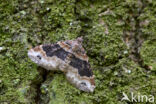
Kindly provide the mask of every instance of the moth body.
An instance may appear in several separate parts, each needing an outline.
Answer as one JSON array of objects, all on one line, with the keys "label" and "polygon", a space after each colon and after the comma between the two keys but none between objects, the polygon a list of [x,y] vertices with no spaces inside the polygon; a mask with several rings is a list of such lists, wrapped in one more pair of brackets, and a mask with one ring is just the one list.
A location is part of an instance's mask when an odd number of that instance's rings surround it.
[{"label": "moth body", "polygon": [[64,72],[68,81],[80,90],[87,92],[93,92],[95,87],[94,76],[92,72],[92,70],[88,61],[88,57],[87,57],[86,53],[81,44],[82,42],[82,38],[78,38],[75,40],[59,41],[59,42],[52,44],[48,44],[36,46],[36,47],[29,50],[28,51],[28,55],[31,60],[39,66],[40,66],[48,70],[59,70]]}]

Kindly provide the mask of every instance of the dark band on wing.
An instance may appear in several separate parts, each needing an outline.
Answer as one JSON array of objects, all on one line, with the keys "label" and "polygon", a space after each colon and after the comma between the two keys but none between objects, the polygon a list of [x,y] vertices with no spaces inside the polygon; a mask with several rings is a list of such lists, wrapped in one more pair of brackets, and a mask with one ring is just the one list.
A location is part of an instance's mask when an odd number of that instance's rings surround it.
[{"label": "dark band on wing", "polygon": [[71,47],[71,45],[68,41],[64,42],[69,46]]},{"label": "dark band on wing", "polygon": [[91,77],[93,74],[91,69],[90,71],[90,66],[88,62],[80,59],[76,57],[74,57],[76,56],[66,51],[61,47],[60,48],[59,44],[52,44],[50,45],[43,45],[42,47],[48,57],[52,57],[55,56],[63,60],[65,60],[68,55],[71,55],[71,62],[69,64],[73,67],[79,70],[78,71],[78,72],[80,76],[84,76]]},{"label": "dark band on wing", "polygon": [[91,69],[90,71],[90,66],[88,62],[80,59],[76,57],[73,55],[71,57],[71,62],[69,64],[75,68],[78,69],[79,74],[80,76],[84,76],[91,77],[93,74]]},{"label": "dark band on wing", "polygon": [[61,59],[64,60],[66,60],[64,59],[68,56],[69,52],[67,52],[57,44],[54,44],[50,45],[43,45],[42,47],[44,51],[45,51],[47,56],[49,57],[56,56]]}]

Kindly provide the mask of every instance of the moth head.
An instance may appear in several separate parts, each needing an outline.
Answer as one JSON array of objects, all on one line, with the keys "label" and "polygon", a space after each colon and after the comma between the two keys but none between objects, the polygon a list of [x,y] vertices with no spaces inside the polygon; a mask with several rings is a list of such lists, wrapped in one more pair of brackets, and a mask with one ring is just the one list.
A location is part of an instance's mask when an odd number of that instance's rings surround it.
[{"label": "moth head", "polygon": [[42,58],[44,57],[42,51],[41,46],[38,46],[29,50],[28,51],[28,57],[35,63],[39,65],[43,64],[44,59]]},{"label": "moth head", "polygon": [[77,54],[80,50],[81,52],[83,48],[82,45],[83,40],[82,37],[78,37],[77,39],[73,40],[67,41],[70,45],[72,47],[72,51],[75,52],[77,52]]},{"label": "moth head", "polygon": [[82,35],[80,38],[79,36],[76,40],[77,42],[81,44],[83,41]]},{"label": "moth head", "polygon": [[93,92],[95,88],[95,86],[94,79],[90,78],[88,79],[90,80],[85,80],[87,79],[80,81],[79,85],[79,89],[86,92]]}]

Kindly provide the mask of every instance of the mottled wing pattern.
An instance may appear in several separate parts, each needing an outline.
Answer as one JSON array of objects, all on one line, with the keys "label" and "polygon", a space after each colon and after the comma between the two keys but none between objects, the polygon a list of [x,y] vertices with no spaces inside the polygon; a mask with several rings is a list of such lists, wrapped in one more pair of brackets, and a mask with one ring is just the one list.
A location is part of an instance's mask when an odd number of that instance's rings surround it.
[{"label": "mottled wing pattern", "polygon": [[63,43],[67,44],[74,53],[83,55],[87,53],[85,51],[81,44],[79,44],[73,45],[73,42],[70,40],[66,41]]},{"label": "mottled wing pattern", "polygon": [[65,60],[69,53],[69,52],[66,51],[62,48],[56,43],[55,44],[43,45],[42,47],[45,52],[47,56],[47,57],[51,57],[55,56],[63,60]]},{"label": "mottled wing pattern", "polygon": [[71,56],[71,60],[69,64],[73,67],[77,69],[80,76],[82,76],[91,77],[93,74],[91,68],[90,70],[90,66],[88,62],[84,60],[82,60],[78,58],[73,55]]},{"label": "mottled wing pattern", "polygon": [[[69,65],[73,67],[78,70],[78,74],[81,76],[91,77],[93,75],[92,71],[90,67],[90,64],[88,62],[88,58],[84,49],[81,44],[76,43],[76,42],[71,40],[66,40],[68,41],[62,42],[60,43],[61,47],[64,47],[62,48],[68,47],[68,50],[67,51],[71,54],[68,54],[68,57],[70,57],[70,61]],[[73,43],[75,42],[75,44]]]},{"label": "mottled wing pattern", "polygon": [[[67,57],[71,57],[70,58],[69,62],[70,61],[69,65],[73,67],[78,70],[79,75],[82,76],[90,77],[94,74],[92,74],[92,69],[91,71],[89,63],[85,60],[80,59],[77,57],[72,53],[65,51],[62,47],[61,48],[59,44],[56,43],[54,44],[43,45],[42,47],[45,52],[47,56],[47,57],[51,57],[55,56],[59,58],[64,61]],[[83,53],[84,55],[84,52]]]},{"label": "mottled wing pattern", "polygon": [[90,65],[88,61],[88,57],[83,47],[82,46],[82,38],[78,38],[74,40],[60,41],[56,43],[52,44],[47,44],[34,47],[36,48],[31,49],[28,51],[28,55],[31,59],[33,61],[40,66],[41,66],[48,70],[59,70],[65,72],[67,79],[76,87],[81,90],[88,92],[93,92],[95,87],[94,76],[91,69]]}]

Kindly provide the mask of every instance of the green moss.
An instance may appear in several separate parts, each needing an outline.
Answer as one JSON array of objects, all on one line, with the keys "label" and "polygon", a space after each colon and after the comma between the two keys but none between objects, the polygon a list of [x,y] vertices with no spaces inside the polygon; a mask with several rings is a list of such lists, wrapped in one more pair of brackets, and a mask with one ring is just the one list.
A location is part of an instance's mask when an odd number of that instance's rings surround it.
[{"label": "green moss", "polygon": [[[18,42],[7,41],[7,43],[3,43],[3,46],[7,49],[3,51],[2,50],[0,57],[1,57],[0,62],[0,69],[1,88],[0,92],[2,96],[0,99],[1,102],[5,102],[9,103],[13,102],[15,104],[16,102],[16,104],[21,102],[22,103],[30,101],[31,103],[32,99],[29,95],[29,97],[27,100],[26,94],[30,93],[26,91],[30,90],[30,83],[33,78],[34,78],[37,73],[35,69],[36,67],[35,65],[31,65],[33,64],[28,60],[26,52],[27,52],[27,49],[24,49],[24,45],[23,45]],[[30,96],[33,96],[33,92],[32,95]]]},{"label": "green moss", "polygon": [[[50,100],[50,102],[48,103],[53,104],[59,104],[66,103],[64,104],[73,103],[71,104],[75,103],[79,103],[84,102],[88,104],[92,102],[87,98],[87,96],[86,95],[82,93],[82,95],[80,91],[71,85],[67,81],[65,77],[66,76],[64,76],[61,74],[55,74],[54,76],[53,74],[53,78],[50,84],[49,85],[49,94],[48,92]],[[76,95],[78,96],[75,96]]]},{"label": "green moss", "polygon": [[[3,1],[1,0],[0,5],[0,47],[5,48],[0,53],[0,103],[9,104],[26,104],[35,103],[37,93],[39,93],[40,98],[38,102],[45,104],[88,104],[126,104],[129,102],[121,101],[122,93],[130,94],[130,92],[156,96],[155,72],[156,66],[155,61],[156,57],[155,52],[155,39],[156,29],[155,25],[156,21],[155,16],[155,1],[139,2],[136,0],[128,0],[126,1],[122,0],[106,1],[102,0],[98,1],[92,0],[60,0],[62,1],[54,0],[49,0],[31,1],[25,0]],[[28,48],[40,44],[56,42],[60,40],[74,39],[80,36],[84,38],[83,45],[86,51],[94,73],[96,85],[95,92],[91,93],[82,92],[71,85],[66,79],[62,72],[51,72],[49,73],[45,82],[41,83],[43,80],[42,76],[38,74],[37,67],[29,58],[28,60],[27,53]],[[142,35],[141,37],[144,41],[139,51],[144,64],[150,67],[152,70],[145,69],[129,58],[131,49],[125,42],[123,38],[126,31],[134,32],[135,28],[138,28]],[[40,85],[41,82],[40,91],[39,92],[36,86]],[[142,8],[143,9],[139,15],[138,8]],[[135,27],[138,21],[139,26]]]},{"label": "green moss", "polygon": [[[120,60],[117,64],[111,67],[104,67],[102,71],[98,70],[94,70],[96,84],[96,88],[94,93],[88,93],[82,92],[77,89],[71,85],[69,83],[66,79],[64,75],[62,73],[58,74],[57,73],[49,75],[47,81],[42,84],[41,89],[43,97],[42,99],[43,101],[42,103],[48,103],[44,101],[50,101],[49,102],[49,104],[56,104],[54,103],[63,104],[68,104],[70,103],[75,104],[79,104],[83,103],[88,104],[102,104],[103,102],[107,102],[108,104],[116,102],[117,103],[123,104],[126,102],[121,102],[122,95],[122,91],[128,94],[132,92],[136,93],[136,94],[140,93],[141,94],[148,95],[152,94],[154,96],[156,95],[150,91],[155,91],[156,89],[156,88],[151,86],[155,86],[155,77],[150,75],[150,74],[145,73],[145,69],[140,68],[138,65],[128,59],[125,58]],[[107,77],[110,76],[112,77]]]},{"label": "green moss", "polygon": [[155,40],[156,39],[152,40],[144,42],[144,43],[141,49],[141,56],[145,65],[146,65],[152,70],[156,71],[156,52],[155,54],[156,50],[156,44]]},{"label": "green moss", "polygon": [[147,5],[144,9],[144,11],[140,16],[139,18],[141,22],[140,24],[141,28],[141,32],[143,33],[144,39],[145,39],[143,44],[142,45],[140,52],[141,56],[143,60],[143,63],[149,67],[149,69],[152,69],[150,70],[155,71],[156,69],[156,52],[155,54],[156,48],[156,41],[155,43],[156,35],[156,25],[155,27],[156,19],[154,16],[154,15],[156,11],[156,7],[155,9],[156,2],[154,0],[153,2],[147,1],[149,2],[144,2],[148,4]]}]

